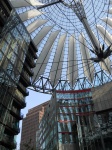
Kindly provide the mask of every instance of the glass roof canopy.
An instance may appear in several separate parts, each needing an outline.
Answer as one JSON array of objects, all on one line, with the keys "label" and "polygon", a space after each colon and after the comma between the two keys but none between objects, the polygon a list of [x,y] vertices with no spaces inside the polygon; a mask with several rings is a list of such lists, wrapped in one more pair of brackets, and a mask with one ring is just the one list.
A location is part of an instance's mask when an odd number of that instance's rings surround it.
[{"label": "glass roof canopy", "polygon": [[58,89],[67,87],[71,89],[78,88],[86,88],[95,86],[103,84],[107,82],[111,81],[111,62],[112,58],[111,54],[112,30],[112,21],[111,17],[112,13],[112,7],[111,9],[112,1],[110,0],[100,0],[102,1],[94,0],[46,0],[38,0],[40,1],[32,0],[11,0],[12,5],[16,8],[17,12],[24,23],[28,31],[31,35],[33,42],[37,46],[38,50],[38,58],[36,62],[36,66],[34,70],[34,76],[32,81],[32,85],[34,90],[42,92],[49,93],[56,88]]}]

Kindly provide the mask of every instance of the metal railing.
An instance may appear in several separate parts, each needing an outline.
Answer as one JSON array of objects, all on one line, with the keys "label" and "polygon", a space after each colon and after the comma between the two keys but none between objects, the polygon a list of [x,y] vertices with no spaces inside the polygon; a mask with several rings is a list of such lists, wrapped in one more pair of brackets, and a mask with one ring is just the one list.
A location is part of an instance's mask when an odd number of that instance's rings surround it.
[{"label": "metal railing", "polygon": [[18,91],[20,90],[16,90],[15,93],[15,98],[16,98],[21,101],[24,102],[24,96],[22,95],[23,94]]},{"label": "metal railing", "polygon": [[19,82],[18,86],[20,87],[22,93],[26,95],[24,96],[28,96],[29,92],[27,91],[26,87],[25,87]]},{"label": "metal railing", "polygon": [[18,118],[23,119],[24,115],[16,109],[12,108],[12,110],[11,110]]},{"label": "metal railing", "polygon": [[31,76],[33,76],[34,72],[33,71],[26,62],[25,65],[26,69]]},{"label": "metal railing", "polygon": [[29,74],[25,71],[22,71],[22,76],[29,85],[30,85],[31,81],[30,83],[30,78]]},{"label": "metal railing", "polygon": [[12,131],[16,131],[18,134],[20,132],[20,128],[18,127],[16,123],[13,123],[9,121],[7,121],[6,125],[10,128],[14,130]]},{"label": "metal railing", "polygon": [[30,53],[28,53],[27,56],[27,58],[32,67],[35,67],[36,65],[36,64],[33,57],[32,57]]}]

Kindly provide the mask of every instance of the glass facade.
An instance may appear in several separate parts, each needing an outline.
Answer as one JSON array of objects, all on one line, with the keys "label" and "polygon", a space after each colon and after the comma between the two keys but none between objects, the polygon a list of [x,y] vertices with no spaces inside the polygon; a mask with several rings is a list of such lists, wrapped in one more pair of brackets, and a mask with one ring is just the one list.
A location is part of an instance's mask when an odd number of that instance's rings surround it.
[{"label": "glass facade", "polygon": [[94,105],[92,97],[92,93],[91,89],[85,89],[85,90],[63,91],[55,91],[53,96],[51,99],[49,106],[46,111],[44,116],[41,121],[39,127],[37,145],[37,150],[68,150],[102,150],[111,150],[112,148],[111,144],[112,130],[111,126],[112,124],[112,114],[110,111],[106,112],[101,112],[97,114],[98,113],[94,111]]},{"label": "glass facade", "polygon": [[[25,107],[26,105],[25,100],[25,96],[28,96],[28,92],[26,90],[27,86],[31,85],[30,84],[30,80],[32,72],[30,64],[31,63],[27,61],[27,54],[30,53],[31,55],[33,50],[33,53],[36,53],[36,49],[34,45],[31,43],[31,39],[25,27],[21,21],[19,17],[13,9],[7,12],[8,6],[8,1],[1,1],[0,3],[0,7],[4,9],[2,12],[7,13],[9,13],[7,18],[3,26],[0,31],[0,150],[11,150],[16,148],[16,144],[15,139],[16,135],[20,132],[19,125],[19,120],[23,119],[23,115],[21,113],[21,109]],[[32,57],[32,62],[36,59]],[[5,11],[5,7],[4,6],[6,6],[6,10]],[[3,3],[3,7],[2,6]]]},{"label": "glass facade", "polygon": [[[10,16],[8,20],[7,19],[7,23],[4,27],[2,31],[3,33],[4,31],[4,35],[0,40],[0,75],[0,82],[3,83],[5,82],[6,83],[9,85],[13,85],[18,83],[23,66],[25,60],[26,54],[28,50],[28,47],[30,43],[30,37],[26,30],[25,30],[23,25],[21,23],[15,12],[12,11]],[[7,32],[6,33],[8,26],[13,26],[12,30],[10,30]]]},{"label": "glass facade", "polygon": [[39,130],[37,136],[37,150],[48,150],[46,149],[52,150],[56,150],[57,144],[57,125],[56,112],[55,97],[52,97],[52,99],[49,103],[48,107],[44,116],[42,119],[42,120],[39,125]]},{"label": "glass facade", "polygon": [[69,91],[58,91],[57,90],[56,95],[58,110],[57,114],[58,128],[58,135],[59,149],[60,149],[64,146],[70,146],[71,143],[71,147],[78,150],[78,149],[89,148],[89,145],[91,145],[92,140],[90,140],[90,133],[91,135],[93,130],[94,130],[92,126],[93,120],[93,114],[94,116],[92,97],[90,88],[85,90]]},{"label": "glass facade", "polygon": [[71,146],[71,150],[75,148],[77,150],[82,148],[83,147],[88,147],[91,141],[90,139],[86,140],[90,132],[90,127],[92,131],[93,130],[91,125],[92,123],[92,118],[94,114],[93,108],[93,104],[91,95],[91,91],[92,90],[88,89],[87,90],[71,91],[56,91],[53,96],[49,105],[50,105],[47,110],[41,122],[40,123],[40,128],[38,140],[37,144],[40,149],[44,150],[52,150],[56,149],[60,150],[68,146],[69,150]]}]

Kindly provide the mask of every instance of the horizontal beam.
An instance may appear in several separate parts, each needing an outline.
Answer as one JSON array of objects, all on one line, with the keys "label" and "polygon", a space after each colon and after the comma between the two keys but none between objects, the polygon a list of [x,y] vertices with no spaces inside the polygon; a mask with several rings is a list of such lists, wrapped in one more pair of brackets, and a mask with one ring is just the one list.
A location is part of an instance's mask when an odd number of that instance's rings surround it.
[{"label": "horizontal beam", "polygon": [[39,7],[37,7],[37,10],[50,6],[61,2],[61,0],[51,3],[43,5]]}]

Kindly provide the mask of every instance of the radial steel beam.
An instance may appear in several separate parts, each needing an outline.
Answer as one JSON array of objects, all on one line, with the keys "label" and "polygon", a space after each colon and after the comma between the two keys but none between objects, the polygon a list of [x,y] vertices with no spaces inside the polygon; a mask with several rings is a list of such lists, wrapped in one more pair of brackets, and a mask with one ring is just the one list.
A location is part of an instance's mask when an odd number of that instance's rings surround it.
[{"label": "radial steel beam", "polygon": [[61,2],[61,0],[60,0],[50,3],[37,7],[37,10],[50,6]]}]

